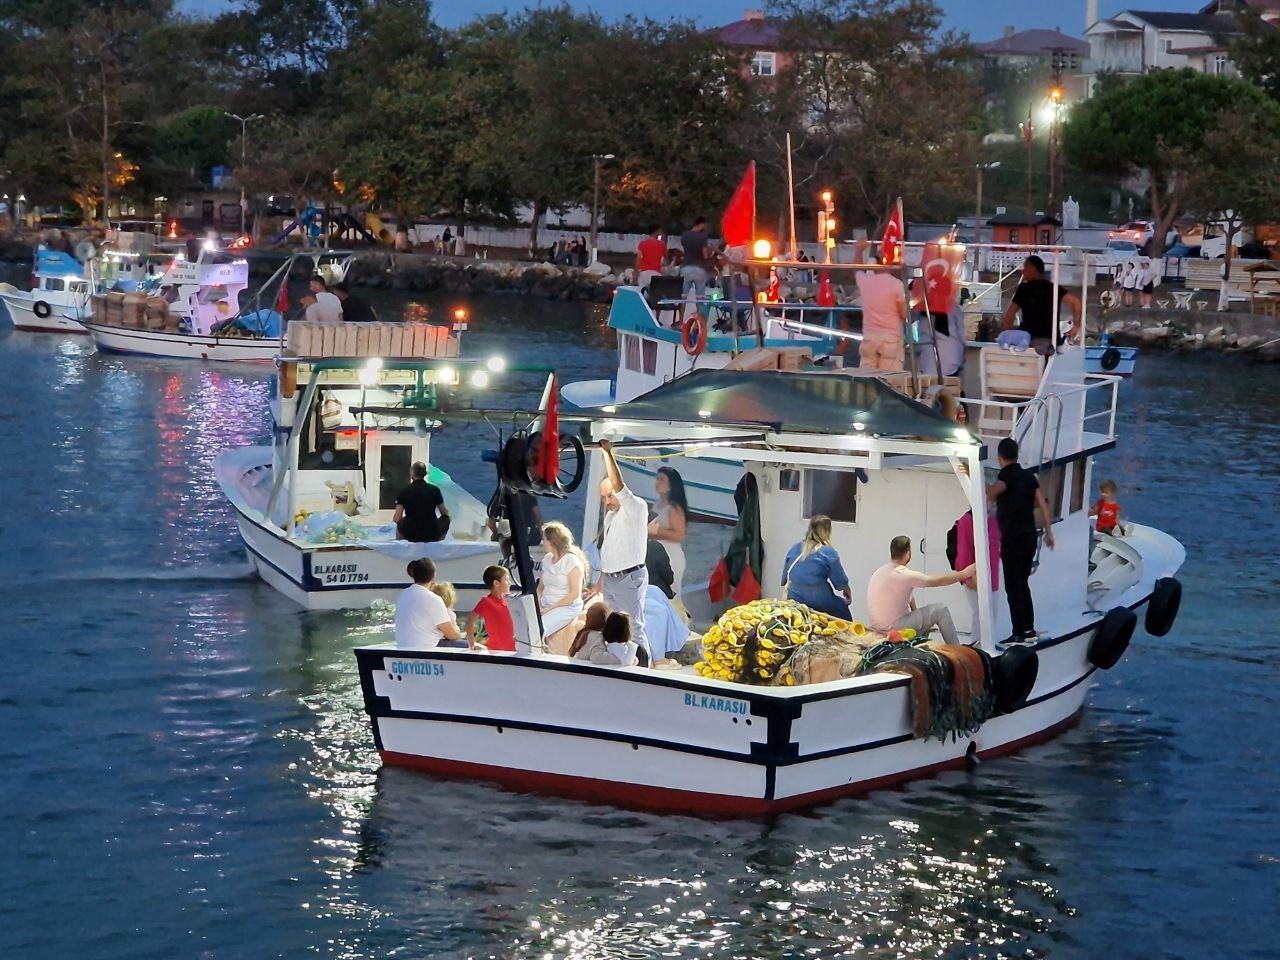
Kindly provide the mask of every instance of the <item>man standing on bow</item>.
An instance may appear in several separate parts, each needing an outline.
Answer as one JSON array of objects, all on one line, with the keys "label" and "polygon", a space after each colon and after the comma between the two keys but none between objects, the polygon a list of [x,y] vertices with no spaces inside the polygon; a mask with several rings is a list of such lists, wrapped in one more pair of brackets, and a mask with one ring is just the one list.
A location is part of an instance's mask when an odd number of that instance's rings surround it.
[{"label": "man standing on bow", "polygon": [[626,613],[631,619],[632,638],[648,657],[648,665],[654,662],[645,631],[645,599],[649,583],[646,562],[648,535],[648,504],[625,486],[608,440],[601,440],[600,445],[605,460],[606,476],[599,488],[604,507],[603,536],[600,548],[600,574],[595,587],[611,610]]}]

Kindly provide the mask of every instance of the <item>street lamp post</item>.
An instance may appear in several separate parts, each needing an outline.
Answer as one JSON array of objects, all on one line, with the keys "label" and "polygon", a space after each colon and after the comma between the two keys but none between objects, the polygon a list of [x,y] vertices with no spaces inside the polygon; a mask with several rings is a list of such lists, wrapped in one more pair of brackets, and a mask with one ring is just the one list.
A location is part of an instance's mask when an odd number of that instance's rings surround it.
[{"label": "street lamp post", "polygon": [[980,246],[982,242],[982,202],[985,171],[1001,167],[1001,160],[992,162],[975,164],[977,175],[976,208],[975,217],[975,244],[977,248],[975,259],[975,264],[980,263],[981,253]]},{"label": "street lamp post", "polygon": [[260,114],[253,114],[243,117],[236,114],[224,111],[224,115],[241,123],[242,131],[242,146],[241,171],[237,179],[241,179],[241,199],[240,203],[241,211],[241,235],[246,234],[247,208],[247,198],[242,178],[247,156],[247,124],[252,121],[265,118]]},{"label": "street lamp post", "polygon": [[832,192],[828,190],[823,190],[820,196],[823,206],[817,212],[818,239],[824,249],[824,262],[828,264],[832,263],[831,252],[835,244],[837,224],[834,215],[834,201]]},{"label": "street lamp post", "polygon": [[611,160],[616,157],[612,154],[592,154],[594,174],[593,197],[590,237],[590,262],[594,263],[597,259],[597,238],[600,180],[600,164],[602,160]]}]

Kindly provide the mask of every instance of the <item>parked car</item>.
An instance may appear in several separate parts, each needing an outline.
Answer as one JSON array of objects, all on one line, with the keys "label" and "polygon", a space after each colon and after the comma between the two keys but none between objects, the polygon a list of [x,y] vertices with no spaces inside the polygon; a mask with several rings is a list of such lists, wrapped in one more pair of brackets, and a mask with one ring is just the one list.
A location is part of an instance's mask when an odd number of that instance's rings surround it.
[{"label": "parked car", "polygon": [[1139,245],[1131,239],[1122,239],[1115,238],[1107,240],[1100,257],[1096,260],[1096,264],[1099,269],[1108,269],[1140,255]]}]

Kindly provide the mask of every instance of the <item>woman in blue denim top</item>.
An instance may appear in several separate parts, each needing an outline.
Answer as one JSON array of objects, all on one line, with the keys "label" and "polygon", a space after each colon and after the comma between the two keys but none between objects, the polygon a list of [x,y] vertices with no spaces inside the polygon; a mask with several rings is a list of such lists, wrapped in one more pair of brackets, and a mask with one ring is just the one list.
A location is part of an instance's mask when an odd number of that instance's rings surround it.
[{"label": "woman in blue denim top", "polygon": [[831,519],[824,515],[816,515],[811,518],[808,529],[803,539],[789,550],[784,563],[782,583],[788,599],[807,605],[811,608],[845,620],[851,620],[850,602],[851,594],[849,582],[837,552],[831,544]]}]

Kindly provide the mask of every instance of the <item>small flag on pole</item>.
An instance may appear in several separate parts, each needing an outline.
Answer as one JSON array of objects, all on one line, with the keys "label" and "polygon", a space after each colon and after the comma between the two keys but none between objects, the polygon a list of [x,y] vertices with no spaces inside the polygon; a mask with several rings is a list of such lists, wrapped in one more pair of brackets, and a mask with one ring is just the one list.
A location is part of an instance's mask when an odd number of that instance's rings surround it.
[{"label": "small flag on pole", "polygon": [[881,243],[881,262],[885,264],[900,264],[902,259],[901,244],[904,239],[904,227],[902,201],[900,197],[884,230]]}]

